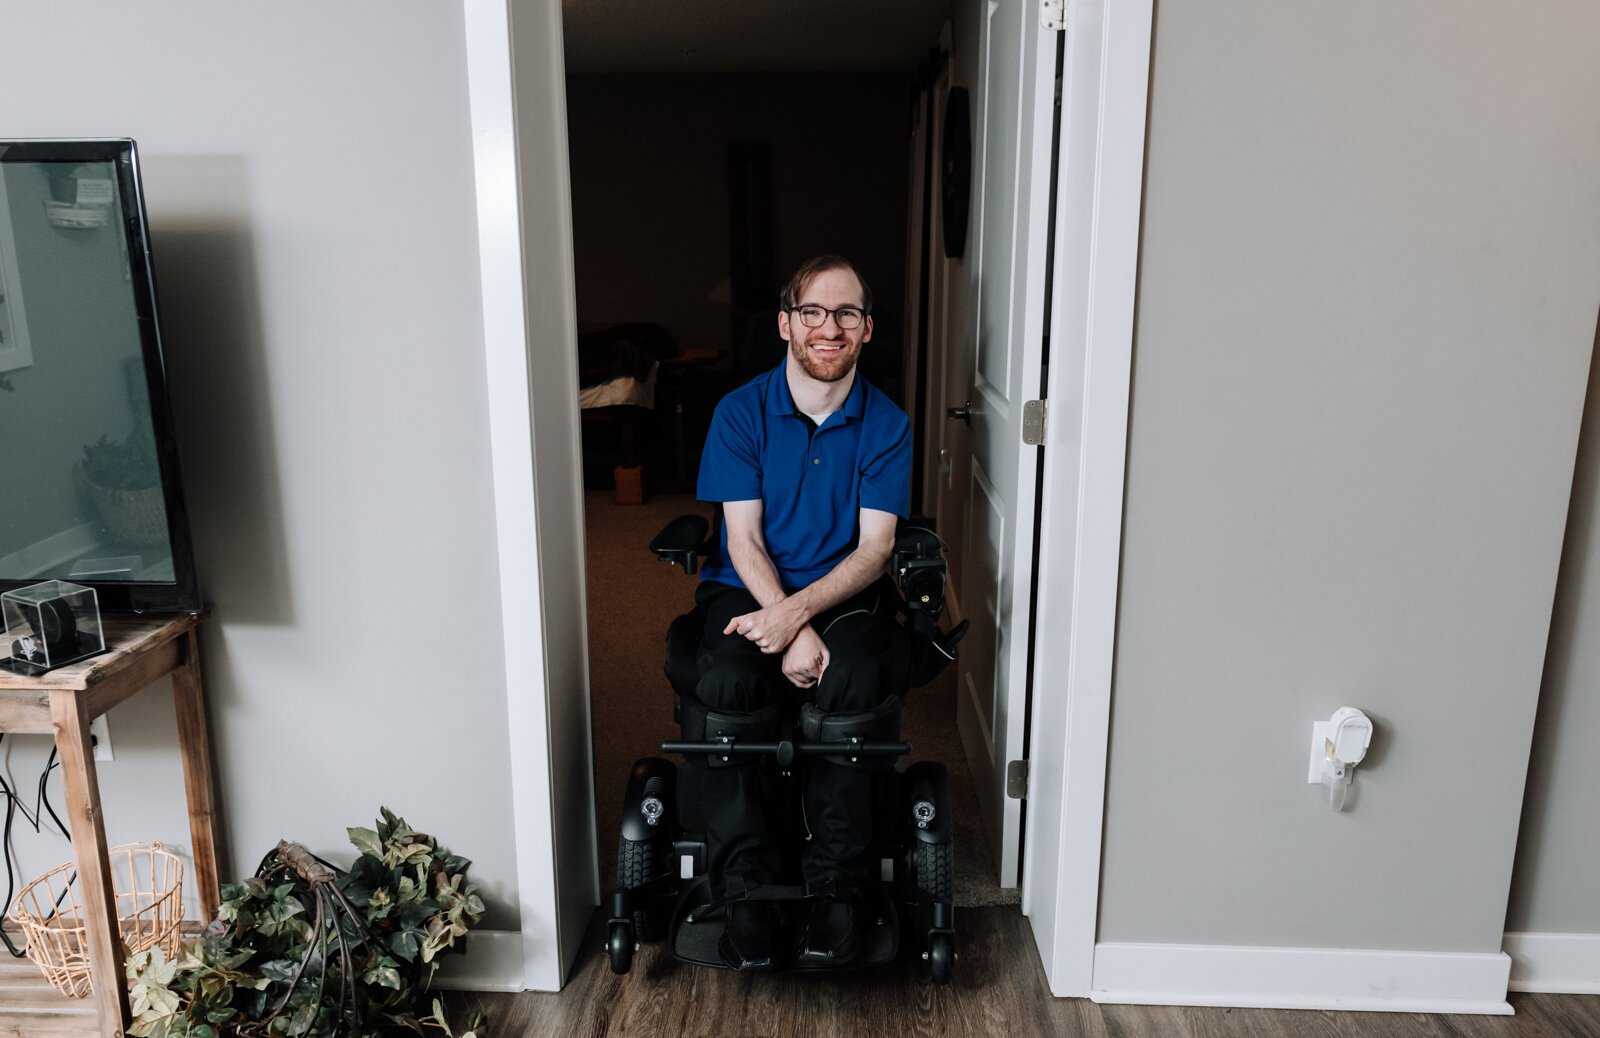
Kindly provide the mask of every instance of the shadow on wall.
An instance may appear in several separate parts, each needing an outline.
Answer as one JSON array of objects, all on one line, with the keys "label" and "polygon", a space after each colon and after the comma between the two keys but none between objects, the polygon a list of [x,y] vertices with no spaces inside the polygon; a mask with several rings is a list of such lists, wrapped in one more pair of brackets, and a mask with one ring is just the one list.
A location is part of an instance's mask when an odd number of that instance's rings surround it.
[{"label": "shadow on wall", "polygon": [[171,216],[153,215],[151,235],[165,349],[200,579],[208,602],[224,602],[230,621],[282,626],[293,622],[281,489],[253,239],[248,222],[248,171],[244,159],[213,156],[165,156],[144,163],[147,192],[183,198],[183,211]]},{"label": "shadow on wall", "polygon": [[[1507,918],[1508,931],[1548,930],[1562,909],[1563,878],[1578,891],[1594,889],[1585,881],[1571,882],[1590,868],[1583,847],[1593,842],[1584,816],[1574,817],[1573,807],[1588,801],[1586,773],[1571,754],[1584,752],[1572,732],[1582,732],[1581,740],[1593,740],[1593,713],[1584,708],[1593,635],[1580,626],[1593,593],[1588,586],[1600,523],[1600,320],[1598,316],[1558,581],[1534,731]],[[1588,919],[1571,926],[1580,933],[1594,924]],[[1593,904],[1589,896],[1579,892],[1578,897]]]}]

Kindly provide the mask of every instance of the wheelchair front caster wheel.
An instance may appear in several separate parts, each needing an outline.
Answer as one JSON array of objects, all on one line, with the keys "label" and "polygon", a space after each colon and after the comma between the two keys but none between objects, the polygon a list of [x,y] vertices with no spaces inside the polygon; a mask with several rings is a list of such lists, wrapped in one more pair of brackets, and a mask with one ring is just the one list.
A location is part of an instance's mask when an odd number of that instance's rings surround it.
[{"label": "wheelchair front caster wheel", "polygon": [[953,936],[949,933],[940,932],[930,935],[928,958],[933,983],[941,985],[950,983],[954,957]]},{"label": "wheelchair front caster wheel", "polygon": [[633,929],[631,923],[624,921],[615,921],[610,924],[607,946],[611,969],[614,974],[621,975],[629,972],[635,948]]}]

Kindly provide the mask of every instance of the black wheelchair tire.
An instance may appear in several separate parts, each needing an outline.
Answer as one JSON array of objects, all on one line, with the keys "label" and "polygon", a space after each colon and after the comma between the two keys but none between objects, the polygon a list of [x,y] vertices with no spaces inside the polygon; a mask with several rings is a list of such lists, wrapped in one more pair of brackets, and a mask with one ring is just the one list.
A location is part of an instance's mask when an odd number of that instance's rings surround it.
[{"label": "black wheelchair tire", "polygon": [[[619,836],[617,864],[617,886],[625,890],[637,889],[667,874],[671,849],[665,840],[633,841]],[[665,909],[659,908],[640,908],[634,912],[633,926],[637,940],[651,942],[664,938],[667,921]]]},{"label": "black wheelchair tire", "polygon": [[607,947],[611,970],[614,974],[621,975],[629,973],[634,952],[635,940],[632,926],[625,921],[617,921],[610,924]]},{"label": "black wheelchair tire", "polygon": [[935,902],[949,904],[953,902],[953,892],[955,869],[953,842],[929,843],[918,841],[915,846],[914,864],[917,887]]},{"label": "black wheelchair tire", "polygon": [[952,934],[945,932],[937,932],[930,935],[929,944],[929,961],[932,983],[940,985],[948,984],[951,980],[954,958],[954,942]]}]

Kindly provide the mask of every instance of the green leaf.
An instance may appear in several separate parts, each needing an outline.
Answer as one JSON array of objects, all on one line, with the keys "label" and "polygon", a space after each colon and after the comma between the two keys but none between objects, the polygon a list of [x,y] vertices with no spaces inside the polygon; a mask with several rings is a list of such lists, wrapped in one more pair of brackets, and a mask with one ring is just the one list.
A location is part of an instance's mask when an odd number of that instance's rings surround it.
[{"label": "green leaf", "polygon": [[295,1013],[289,1024],[288,1033],[292,1035],[302,1035],[307,1033],[315,1021],[319,1005],[315,1002],[308,1002]]},{"label": "green leaf", "polygon": [[273,981],[281,983],[290,983],[299,967],[299,960],[276,959],[261,964],[258,968],[261,975]]},{"label": "green leaf", "polygon": [[408,962],[415,960],[419,950],[419,941],[426,936],[422,930],[412,928],[400,931],[391,936],[389,945],[394,954],[402,960]]},{"label": "green leaf", "polygon": [[364,972],[362,979],[365,983],[372,984],[398,991],[402,989],[402,984],[399,972],[392,960],[386,958]]},{"label": "green leaf", "polygon": [[362,827],[351,827],[346,829],[350,842],[362,853],[381,858],[383,854],[382,841],[374,830]]}]

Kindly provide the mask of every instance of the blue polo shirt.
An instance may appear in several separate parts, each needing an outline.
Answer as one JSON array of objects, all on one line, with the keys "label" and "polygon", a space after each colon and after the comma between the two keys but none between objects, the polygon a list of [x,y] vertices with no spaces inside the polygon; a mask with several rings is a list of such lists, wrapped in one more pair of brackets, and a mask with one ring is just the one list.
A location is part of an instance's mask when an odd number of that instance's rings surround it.
[{"label": "blue polo shirt", "polygon": [[[697,497],[708,502],[762,500],[764,542],[787,592],[799,591],[829,572],[856,547],[859,537],[859,509],[866,508],[907,516],[912,455],[910,422],[904,412],[880,391],[866,383],[858,369],[844,405],[813,430],[810,420],[797,410],[789,389],[783,363],[727,395],[716,408],[700,463]],[[718,550],[702,566],[702,580],[743,586],[729,556],[724,525]]]}]

